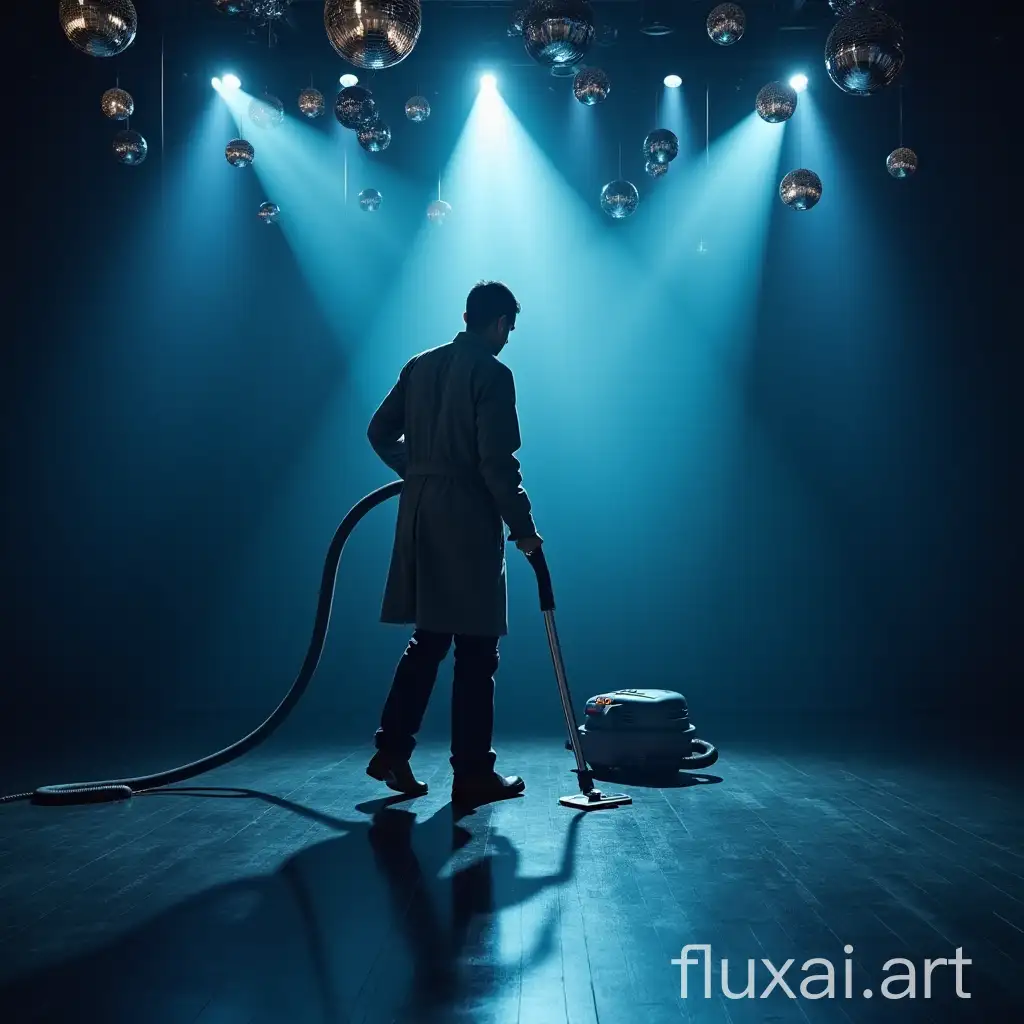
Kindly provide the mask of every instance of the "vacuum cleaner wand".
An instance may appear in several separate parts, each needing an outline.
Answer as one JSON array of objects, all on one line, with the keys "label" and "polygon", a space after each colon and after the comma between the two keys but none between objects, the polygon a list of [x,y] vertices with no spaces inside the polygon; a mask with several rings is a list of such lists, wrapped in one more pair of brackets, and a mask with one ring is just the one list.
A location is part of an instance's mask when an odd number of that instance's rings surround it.
[{"label": "vacuum cleaner wand", "polygon": [[555,603],[550,573],[541,547],[528,556],[537,577],[541,609],[544,618],[547,637],[570,743],[576,760],[575,772],[581,793],[559,798],[559,804],[579,809],[592,810],[632,803],[632,798],[626,794],[605,794],[595,787],[592,773],[584,758],[560,645],[554,618]]}]

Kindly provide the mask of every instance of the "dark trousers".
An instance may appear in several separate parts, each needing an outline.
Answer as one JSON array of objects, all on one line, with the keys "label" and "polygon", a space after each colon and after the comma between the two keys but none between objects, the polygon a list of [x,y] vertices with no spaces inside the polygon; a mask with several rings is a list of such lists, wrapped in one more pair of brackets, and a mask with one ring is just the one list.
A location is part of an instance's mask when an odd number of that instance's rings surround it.
[{"label": "dark trousers", "polygon": [[492,747],[494,708],[494,678],[499,662],[498,648],[499,638],[445,634],[416,629],[397,667],[375,739],[376,748],[404,759],[410,758],[441,665],[454,643],[455,661],[451,709],[451,764],[457,777],[491,773],[494,769],[495,753]]}]

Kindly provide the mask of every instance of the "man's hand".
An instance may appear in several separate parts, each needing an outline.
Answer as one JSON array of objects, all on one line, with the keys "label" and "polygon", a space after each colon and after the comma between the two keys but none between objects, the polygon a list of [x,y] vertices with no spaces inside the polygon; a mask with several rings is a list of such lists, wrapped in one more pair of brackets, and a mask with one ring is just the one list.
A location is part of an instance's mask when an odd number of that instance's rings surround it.
[{"label": "man's hand", "polygon": [[541,548],[543,541],[540,535],[535,535],[518,539],[515,543],[517,548],[526,555],[529,556]]}]

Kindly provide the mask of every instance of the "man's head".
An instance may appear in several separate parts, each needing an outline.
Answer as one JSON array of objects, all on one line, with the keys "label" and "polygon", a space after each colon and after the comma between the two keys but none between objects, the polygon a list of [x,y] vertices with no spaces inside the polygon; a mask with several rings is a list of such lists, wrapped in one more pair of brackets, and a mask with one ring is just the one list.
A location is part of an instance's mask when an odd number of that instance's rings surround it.
[{"label": "man's head", "polygon": [[496,356],[503,349],[508,340],[509,333],[515,329],[515,322],[521,308],[513,293],[502,283],[494,281],[479,282],[470,292],[467,298],[464,319],[468,331],[484,339]]}]

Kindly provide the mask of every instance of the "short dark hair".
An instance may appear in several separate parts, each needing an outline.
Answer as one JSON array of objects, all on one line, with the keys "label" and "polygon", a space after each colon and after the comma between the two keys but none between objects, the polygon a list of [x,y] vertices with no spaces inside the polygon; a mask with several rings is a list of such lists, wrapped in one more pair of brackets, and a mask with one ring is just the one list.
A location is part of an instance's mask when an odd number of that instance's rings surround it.
[{"label": "short dark hair", "polygon": [[506,316],[512,324],[521,310],[521,306],[509,288],[499,281],[481,281],[470,290],[466,303],[466,325],[469,330],[476,331],[485,329],[497,321],[500,317]]}]

